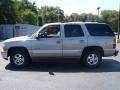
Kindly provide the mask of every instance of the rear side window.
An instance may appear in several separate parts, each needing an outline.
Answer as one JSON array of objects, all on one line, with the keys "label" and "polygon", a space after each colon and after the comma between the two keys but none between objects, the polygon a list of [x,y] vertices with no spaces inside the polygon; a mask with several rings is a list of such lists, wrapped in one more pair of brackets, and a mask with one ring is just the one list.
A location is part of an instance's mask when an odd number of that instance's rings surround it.
[{"label": "rear side window", "polygon": [[108,25],[104,24],[85,24],[89,33],[91,34],[89,35],[96,36],[115,36],[111,29]]},{"label": "rear side window", "polygon": [[71,25],[65,25],[64,27],[65,37],[79,37],[84,36],[82,29],[80,25],[73,25],[69,24]]}]

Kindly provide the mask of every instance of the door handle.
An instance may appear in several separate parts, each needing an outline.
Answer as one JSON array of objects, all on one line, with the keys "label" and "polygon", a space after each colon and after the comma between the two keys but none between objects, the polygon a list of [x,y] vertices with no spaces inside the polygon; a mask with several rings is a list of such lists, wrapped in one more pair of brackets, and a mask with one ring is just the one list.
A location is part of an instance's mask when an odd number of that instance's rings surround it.
[{"label": "door handle", "polygon": [[58,44],[60,44],[60,40],[59,40],[55,42]]}]

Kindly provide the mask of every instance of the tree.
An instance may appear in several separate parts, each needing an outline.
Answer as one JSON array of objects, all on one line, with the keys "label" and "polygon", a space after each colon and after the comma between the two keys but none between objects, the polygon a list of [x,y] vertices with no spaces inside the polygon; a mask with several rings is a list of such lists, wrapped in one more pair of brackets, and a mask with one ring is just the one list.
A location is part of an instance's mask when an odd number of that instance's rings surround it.
[{"label": "tree", "polygon": [[62,10],[58,7],[53,7],[45,6],[41,7],[38,11],[38,9],[34,1],[33,3],[28,0],[0,0],[0,24],[7,24],[24,23],[32,24],[36,25],[37,24],[42,25],[46,23],[57,22],[64,22],[62,21],[67,22],[78,21],[87,22],[85,21],[95,22],[103,22],[109,24],[113,30],[113,31],[117,31],[118,16],[118,12],[114,10],[104,10],[102,11],[100,16],[92,14],[93,13],[84,13],[80,14],[76,13],[72,13],[72,14],[68,16],[69,15],[64,16],[64,11]]},{"label": "tree", "polygon": [[42,26],[42,16],[38,16],[38,25],[41,26]]},{"label": "tree", "polygon": [[87,16],[87,20],[85,21],[92,22],[100,22],[100,20],[99,16],[91,13],[88,13]]},{"label": "tree", "polygon": [[[35,18],[36,15],[34,14],[37,14],[37,8],[34,1],[33,3],[32,3],[27,0],[0,0],[0,24],[11,24],[20,23],[24,23],[23,20],[24,21],[28,20],[27,22],[30,23],[35,24],[35,20],[34,19],[32,23],[30,20],[31,19],[25,19],[24,17],[24,20],[23,19],[23,14],[24,15],[26,15],[27,12],[28,15],[28,8],[29,10],[29,18],[31,16]],[[24,16],[25,18],[26,16]],[[25,12],[26,10],[26,13]]]},{"label": "tree", "polygon": [[41,7],[41,9],[39,11],[39,16],[43,17],[42,18],[42,24],[48,23],[55,22],[63,21],[64,15],[64,11],[62,10],[58,7],[53,7],[43,6],[45,7]]},{"label": "tree", "polygon": [[80,13],[80,21],[84,21],[83,22],[87,21],[88,15],[86,13],[82,13],[81,15]]},{"label": "tree", "polygon": [[71,21],[75,21],[78,22],[76,21],[81,22],[79,21],[83,22],[87,21],[88,17],[89,16],[85,13],[80,14],[76,13],[73,13],[69,16],[65,16],[64,20],[65,22],[68,21],[73,22]]},{"label": "tree", "polygon": [[93,15],[93,22],[101,22],[101,18],[97,15]]},{"label": "tree", "polygon": [[23,22],[21,23],[24,23],[36,25],[37,23],[37,18],[36,14],[29,9],[24,9],[26,10],[22,11],[22,16]]},{"label": "tree", "polygon": [[37,7],[35,2],[32,3],[27,0],[20,0],[22,1],[18,1],[20,5],[19,6],[19,10],[31,9],[30,10],[37,14]]},{"label": "tree", "polygon": [[13,24],[11,23],[16,23],[17,19],[17,15],[16,10],[14,6],[15,4],[13,0],[1,0],[0,3],[0,23],[2,24],[6,23]]},{"label": "tree", "polygon": [[69,18],[71,22],[72,21],[80,21],[80,15],[76,13],[72,13]]},{"label": "tree", "polygon": [[101,12],[101,16],[102,22],[103,22],[107,23],[110,27],[111,25],[111,27],[113,31],[117,31],[117,27],[118,23],[117,25],[118,21],[118,12],[114,10],[104,10]]},{"label": "tree", "polygon": [[62,21],[66,22],[69,22],[70,21],[69,17],[70,18],[67,14],[65,17],[64,15],[64,20]]}]

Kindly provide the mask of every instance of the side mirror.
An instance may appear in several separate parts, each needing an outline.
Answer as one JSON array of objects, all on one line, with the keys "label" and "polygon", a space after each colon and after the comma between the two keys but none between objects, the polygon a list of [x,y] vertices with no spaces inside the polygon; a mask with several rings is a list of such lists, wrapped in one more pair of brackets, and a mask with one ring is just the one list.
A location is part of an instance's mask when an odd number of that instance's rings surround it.
[{"label": "side mirror", "polygon": [[37,39],[44,38],[48,36],[44,33],[42,34],[43,33],[39,33],[36,38]]},{"label": "side mirror", "polygon": [[42,38],[43,35],[41,33],[37,33],[39,34],[36,36],[36,39],[38,39]]}]

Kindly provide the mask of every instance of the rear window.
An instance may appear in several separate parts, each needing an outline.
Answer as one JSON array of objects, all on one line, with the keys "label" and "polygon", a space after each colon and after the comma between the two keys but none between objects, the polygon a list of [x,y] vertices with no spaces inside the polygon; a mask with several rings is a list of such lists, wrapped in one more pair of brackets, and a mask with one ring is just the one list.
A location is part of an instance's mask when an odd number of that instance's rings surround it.
[{"label": "rear window", "polygon": [[89,33],[91,34],[89,35],[96,36],[115,36],[110,27],[106,24],[85,24],[87,28]]}]

